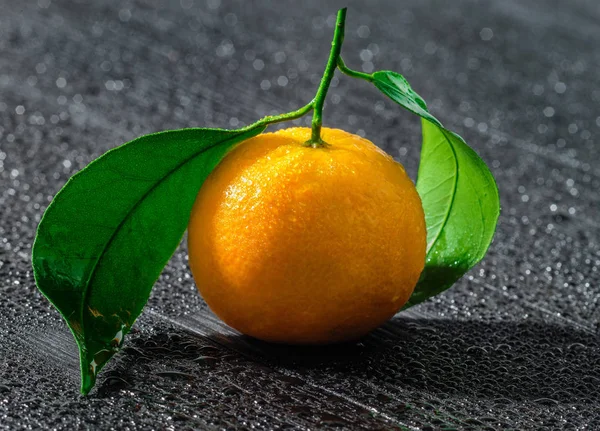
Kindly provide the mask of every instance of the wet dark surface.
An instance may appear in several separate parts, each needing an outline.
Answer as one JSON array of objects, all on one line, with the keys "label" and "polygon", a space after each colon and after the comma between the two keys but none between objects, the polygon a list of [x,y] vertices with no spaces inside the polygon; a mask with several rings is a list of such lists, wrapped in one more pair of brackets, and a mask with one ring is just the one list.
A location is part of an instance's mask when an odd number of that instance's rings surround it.
[{"label": "wet dark surface", "polygon": [[[356,345],[303,349],[268,345],[237,335],[214,318],[194,288],[183,245],[165,270],[122,352],[101,372],[96,389],[86,398],[79,397],[77,348],[60,316],[35,289],[30,267],[30,251],[35,227],[52,196],[72,174],[108,149],[147,132],[190,126],[239,127],[265,115],[297,108],[312,98],[327,57],[336,5],[322,2],[230,2],[211,0],[96,2],[35,0],[19,2],[0,0],[0,429],[399,429],[600,429],[600,273],[600,169],[597,164],[600,133],[600,12],[596,1],[484,1],[358,2],[350,5],[344,54],[347,64],[357,69],[392,69],[404,74],[442,122],[462,135],[489,164],[499,183],[503,209],[495,241],[485,261],[445,294],[400,315]],[[365,135],[401,161],[413,175],[417,171],[419,123],[364,84],[342,77],[331,90],[324,123]]]}]

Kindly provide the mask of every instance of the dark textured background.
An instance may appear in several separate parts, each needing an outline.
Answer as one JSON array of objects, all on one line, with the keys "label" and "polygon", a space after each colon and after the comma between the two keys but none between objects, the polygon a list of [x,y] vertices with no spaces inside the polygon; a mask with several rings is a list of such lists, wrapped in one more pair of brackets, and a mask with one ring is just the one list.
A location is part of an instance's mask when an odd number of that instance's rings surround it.
[{"label": "dark textured background", "polygon": [[[600,169],[597,164],[600,127],[600,10],[597,1],[483,0],[363,1],[350,4],[344,58],[354,69],[392,69],[404,74],[442,122],[464,136],[490,166],[499,184],[503,208],[495,240],[486,259],[450,291],[399,316],[356,345],[331,348],[295,349],[267,345],[235,334],[216,320],[197,293],[187,267],[185,246],[178,251],[156,285],[148,305],[122,350],[101,374],[96,389],[86,398],[79,397],[77,351],[62,318],[35,289],[30,266],[30,251],[36,225],[50,199],[70,176],[106,150],[147,132],[191,126],[238,127],[269,113],[284,112],[308,102],[314,93],[328,53],[336,4],[324,2],[191,0],[153,1],[0,0],[0,429],[302,429],[538,429],[600,429],[600,303]],[[344,77],[334,83],[325,112],[325,124],[364,134],[415,172],[420,148],[418,121],[362,83]]]}]

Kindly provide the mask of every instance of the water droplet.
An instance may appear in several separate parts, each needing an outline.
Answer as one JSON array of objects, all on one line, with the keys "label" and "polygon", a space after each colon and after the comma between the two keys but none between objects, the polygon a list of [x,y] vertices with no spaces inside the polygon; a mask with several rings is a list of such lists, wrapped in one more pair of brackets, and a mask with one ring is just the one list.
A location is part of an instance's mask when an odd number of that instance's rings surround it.
[{"label": "water droplet", "polygon": [[480,32],[480,38],[484,41],[488,41],[492,39],[493,37],[493,33],[492,29],[485,27],[487,28],[483,28]]},{"label": "water droplet", "polygon": [[365,25],[362,25],[358,27],[357,31],[357,35],[361,38],[368,38],[370,35],[370,31],[369,27]]}]

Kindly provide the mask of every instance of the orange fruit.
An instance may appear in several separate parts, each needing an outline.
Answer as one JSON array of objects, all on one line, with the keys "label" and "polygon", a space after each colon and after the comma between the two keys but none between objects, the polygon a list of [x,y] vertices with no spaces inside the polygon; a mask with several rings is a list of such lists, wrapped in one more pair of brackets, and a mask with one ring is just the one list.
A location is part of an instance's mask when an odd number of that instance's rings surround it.
[{"label": "orange fruit", "polygon": [[329,145],[315,148],[305,145],[311,135],[310,128],[292,128],[253,137],[234,148],[211,173],[200,190],[191,215],[188,234],[190,267],[199,290],[210,308],[227,324],[243,333],[266,341],[296,344],[323,344],[357,339],[392,317],[408,300],[424,267],[426,243],[425,220],[421,202],[414,185],[402,166],[368,140],[341,130],[322,128],[322,139]]}]

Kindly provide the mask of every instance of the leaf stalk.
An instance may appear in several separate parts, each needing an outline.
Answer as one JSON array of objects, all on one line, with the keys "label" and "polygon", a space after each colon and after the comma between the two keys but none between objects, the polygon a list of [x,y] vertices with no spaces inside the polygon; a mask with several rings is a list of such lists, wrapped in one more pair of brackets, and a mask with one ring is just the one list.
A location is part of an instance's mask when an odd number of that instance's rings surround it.
[{"label": "leaf stalk", "polygon": [[272,115],[266,116],[256,122],[249,125],[241,129],[241,131],[245,131],[261,126],[266,126],[272,124],[293,120],[299,118],[303,116],[314,108],[314,99],[304,106],[294,111],[288,113],[276,115]]},{"label": "leaf stalk", "polygon": [[356,78],[362,79],[373,83],[374,78],[372,74],[369,74],[353,70],[347,67],[340,55],[337,60],[337,66],[340,71],[345,74],[351,77]]}]

